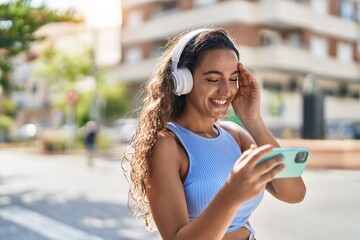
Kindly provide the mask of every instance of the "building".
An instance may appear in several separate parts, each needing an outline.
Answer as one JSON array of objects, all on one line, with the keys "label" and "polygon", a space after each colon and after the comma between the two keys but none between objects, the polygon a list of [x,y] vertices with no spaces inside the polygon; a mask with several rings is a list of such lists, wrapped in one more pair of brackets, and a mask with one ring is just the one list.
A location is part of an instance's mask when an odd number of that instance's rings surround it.
[{"label": "building", "polygon": [[[36,55],[41,54],[44,48],[49,47],[53,49],[67,54],[70,56],[75,56],[89,49],[93,50],[95,57],[95,62],[98,67],[105,68],[118,64],[121,55],[120,42],[120,25],[102,27],[100,26],[93,27],[85,22],[80,23],[64,22],[58,22],[56,23],[50,23],[43,26],[35,32],[35,38],[44,39],[32,45],[31,50]],[[17,59],[19,62],[14,72],[14,83],[21,86],[25,90],[14,93],[14,97],[20,107],[18,114],[16,123],[17,127],[27,123],[38,123],[47,126],[62,124],[65,120],[65,114],[51,108],[51,93],[49,83],[47,79],[38,79],[33,77],[32,73],[34,69],[34,59],[22,58],[24,59]],[[96,83],[94,77],[85,77],[75,85],[78,91],[88,91],[96,87]]]},{"label": "building", "polygon": [[[137,86],[149,77],[161,52],[161,48],[168,38],[179,32],[200,27],[222,27],[229,30],[238,45],[242,62],[256,75],[263,87],[263,98],[262,105],[265,121],[279,136],[298,135],[302,125],[302,90],[304,82],[309,73],[316,77],[316,83],[325,95],[325,120],[328,126],[335,122],[344,122],[360,120],[360,23],[360,1],[350,0],[123,0],[122,57],[122,62],[112,73],[111,77]],[[334,129],[328,132],[328,137],[349,137],[345,131]]]}]

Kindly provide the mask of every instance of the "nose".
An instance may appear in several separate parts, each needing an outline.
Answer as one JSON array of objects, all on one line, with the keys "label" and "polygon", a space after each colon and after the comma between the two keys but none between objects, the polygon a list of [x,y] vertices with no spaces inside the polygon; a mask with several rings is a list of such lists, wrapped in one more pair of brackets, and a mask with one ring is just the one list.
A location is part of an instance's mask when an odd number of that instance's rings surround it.
[{"label": "nose", "polygon": [[220,81],[218,91],[221,96],[226,96],[230,94],[230,89],[229,82],[227,81]]}]

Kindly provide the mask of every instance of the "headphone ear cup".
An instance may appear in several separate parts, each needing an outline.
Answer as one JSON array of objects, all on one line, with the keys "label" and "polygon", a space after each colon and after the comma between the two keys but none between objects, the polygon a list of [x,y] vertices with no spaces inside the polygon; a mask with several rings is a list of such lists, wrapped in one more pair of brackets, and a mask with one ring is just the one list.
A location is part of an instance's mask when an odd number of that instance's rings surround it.
[{"label": "headphone ear cup", "polygon": [[177,70],[172,72],[172,74],[174,82],[174,94],[178,95],[178,96],[182,95],[187,94],[192,90],[193,86],[193,77],[191,71],[187,68],[183,68],[181,69],[177,69]]}]

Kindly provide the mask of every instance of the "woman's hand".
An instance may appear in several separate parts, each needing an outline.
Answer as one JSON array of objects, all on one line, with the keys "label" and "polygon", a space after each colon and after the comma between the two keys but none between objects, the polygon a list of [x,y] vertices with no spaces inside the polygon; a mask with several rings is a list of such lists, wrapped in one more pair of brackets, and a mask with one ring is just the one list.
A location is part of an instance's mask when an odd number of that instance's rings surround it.
[{"label": "woman's hand", "polygon": [[[260,147],[256,147],[255,145],[251,145],[250,149],[249,149],[243,153],[239,160],[235,163],[227,182],[230,192],[234,199],[238,203],[242,203],[249,200],[257,195],[265,189],[267,183],[273,180],[275,175],[282,171],[285,167],[282,163],[281,157],[276,157],[270,160],[258,165],[257,163],[267,154],[271,152],[274,146],[268,144]],[[240,194],[233,194],[238,193]]]},{"label": "woman's hand", "polygon": [[260,119],[261,115],[260,110],[260,102],[261,96],[260,91],[261,87],[259,83],[251,72],[244,68],[243,64],[238,62],[238,69],[240,73],[239,76],[239,87],[237,93],[232,102],[232,105],[235,113],[239,118],[243,122],[250,121],[254,121]]}]

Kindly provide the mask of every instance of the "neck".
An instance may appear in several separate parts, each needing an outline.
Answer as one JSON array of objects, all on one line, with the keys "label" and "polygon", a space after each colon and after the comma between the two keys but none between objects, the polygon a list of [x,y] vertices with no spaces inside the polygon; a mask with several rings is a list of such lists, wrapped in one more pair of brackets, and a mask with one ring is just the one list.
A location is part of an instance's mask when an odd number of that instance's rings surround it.
[{"label": "neck", "polygon": [[175,121],[182,126],[187,129],[191,131],[204,137],[206,137],[210,138],[218,136],[218,132],[214,126],[215,121],[216,123],[216,119],[212,118],[197,118],[193,116],[194,117],[187,117],[186,114],[181,114]]}]

